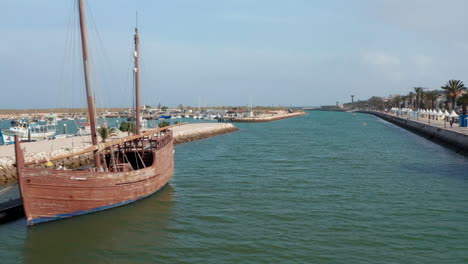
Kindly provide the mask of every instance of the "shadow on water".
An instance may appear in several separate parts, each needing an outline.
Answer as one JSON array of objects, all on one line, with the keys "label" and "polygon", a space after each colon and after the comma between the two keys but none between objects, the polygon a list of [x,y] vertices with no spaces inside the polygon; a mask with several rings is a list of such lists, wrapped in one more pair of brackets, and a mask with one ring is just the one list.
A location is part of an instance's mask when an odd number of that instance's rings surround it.
[{"label": "shadow on water", "polygon": [[170,237],[165,231],[172,215],[175,189],[169,185],[158,193],[135,203],[114,209],[64,220],[50,222],[28,228],[23,251],[24,263],[131,263],[130,260],[138,259],[142,256],[152,256],[158,253],[156,249],[165,247]]},{"label": "shadow on water", "polygon": [[8,184],[0,184],[0,225],[5,224],[9,222],[14,221],[24,216],[23,208],[18,186],[16,183],[12,183]]}]

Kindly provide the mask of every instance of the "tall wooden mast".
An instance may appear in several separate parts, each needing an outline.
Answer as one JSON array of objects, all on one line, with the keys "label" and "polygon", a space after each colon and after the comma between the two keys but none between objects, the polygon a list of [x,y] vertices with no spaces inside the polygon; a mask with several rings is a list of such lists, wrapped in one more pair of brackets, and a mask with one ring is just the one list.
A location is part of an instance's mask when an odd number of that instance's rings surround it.
[{"label": "tall wooden mast", "polygon": [[[86,91],[88,111],[89,118],[91,129],[91,137],[93,145],[97,145],[96,123],[94,102],[93,97],[92,89],[90,79],[90,74],[88,58],[87,41],[86,30],[85,13],[83,0],[78,0],[79,15],[80,23],[81,36],[82,48],[83,62]],[[96,167],[100,167],[100,160],[98,155],[94,155],[95,159]]]},{"label": "tall wooden mast", "polygon": [[140,85],[139,64],[139,39],[138,28],[135,28],[134,41],[135,46],[134,55],[134,71],[135,77],[134,75],[135,83],[135,95],[136,103],[135,101],[136,113],[136,133],[139,134],[141,133],[141,127],[140,120],[141,116],[140,101]]}]

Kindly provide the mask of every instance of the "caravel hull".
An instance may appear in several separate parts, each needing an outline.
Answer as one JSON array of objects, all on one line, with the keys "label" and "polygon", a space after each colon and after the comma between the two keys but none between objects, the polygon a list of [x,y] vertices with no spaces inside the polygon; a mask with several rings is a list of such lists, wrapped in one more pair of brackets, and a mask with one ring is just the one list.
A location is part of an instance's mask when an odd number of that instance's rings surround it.
[{"label": "caravel hull", "polygon": [[28,225],[75,216],[107,209],[127,204],[151,195],[165,186],[172,177],[174,168],[174,155],[173,141],[171,140],[168,144],[154,152],[153,162],[152,166],[137,170],[125,172],[99,172],[60,170],[23,167],[19,169],[19,179],[24,209],[27,219]]}]

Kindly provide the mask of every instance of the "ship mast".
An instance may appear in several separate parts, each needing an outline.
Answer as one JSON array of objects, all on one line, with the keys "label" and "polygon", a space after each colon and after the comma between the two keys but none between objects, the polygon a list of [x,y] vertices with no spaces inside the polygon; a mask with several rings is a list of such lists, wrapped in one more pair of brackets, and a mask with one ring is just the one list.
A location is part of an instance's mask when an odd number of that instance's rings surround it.
[{"label": "ship mast", "polygon": [[[91,137],[93,145],[97,145],[96,123],[94,102],[93,97],[92,89],[90,79],[90,74],[88,58],[86,27],[84,5],[83,0],[78,0],[79,15],[81,36],[82,48],[83,62],[85,83],[87,100],[88,112],[91,129]],[[100,167],[100,162],[99,155],[94,155],[96,167]]]},{"label": "ship mast", "polygon": [[134,75],[135,85],[135,95],[136,103],[135,101],[136,113],[136,134],[140,134],[141,132],[140,115],[141,117],[140,100],[140,84],[139,63],[139,38],[138,29],[137,27],[135,28],[134,41],[135,48],[134,53],[134,71],[135,77]]}]

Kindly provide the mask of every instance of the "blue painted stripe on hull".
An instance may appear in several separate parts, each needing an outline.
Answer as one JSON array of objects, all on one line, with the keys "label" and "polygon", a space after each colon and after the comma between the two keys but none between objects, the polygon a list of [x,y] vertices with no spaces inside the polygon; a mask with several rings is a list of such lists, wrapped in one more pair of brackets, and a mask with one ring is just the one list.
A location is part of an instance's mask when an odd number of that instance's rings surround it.
[{"label": "blue painted stripe on hull", "polygon": [[53,217],[42,217],[33,219],[28,221],[28,225],[32,225],[50,221],[62,219],[85,214],[96,212],[121,206],[125,205],[150,196],[163,189],[169,183],[167,183],[159,189],[147,195],[121,202],[105,206],[103,206],[84,211],[77,211],[70,213],[64,214],[60,214]]}]

